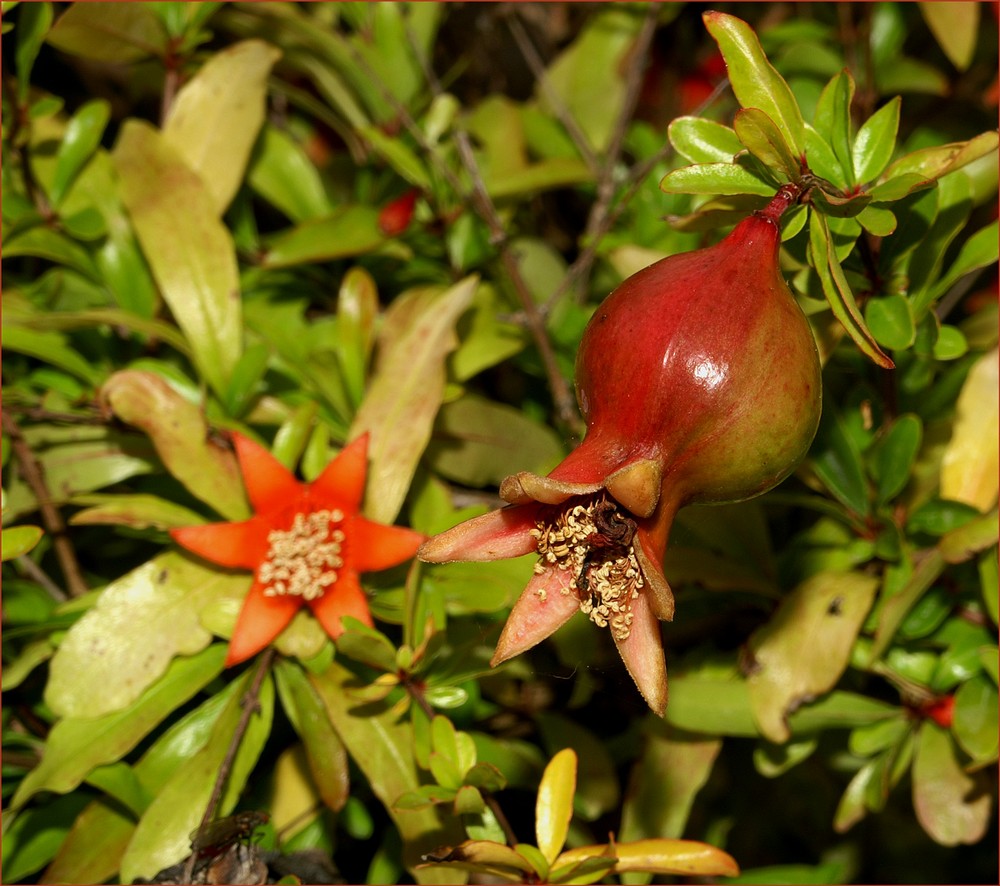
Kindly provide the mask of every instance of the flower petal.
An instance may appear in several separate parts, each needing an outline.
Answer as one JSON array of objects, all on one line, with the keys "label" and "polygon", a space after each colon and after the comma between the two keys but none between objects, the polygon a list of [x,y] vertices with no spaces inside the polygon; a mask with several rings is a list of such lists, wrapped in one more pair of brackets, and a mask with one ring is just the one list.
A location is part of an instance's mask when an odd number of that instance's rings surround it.
[{"label": "flower petal", "polygon": [[235,626],[226,661],[226,667],[241,663],[266,647],[284,630],[303,602],[302,597],[287,595],[265,596],[263,583],[255,580],[248,594]]},{"label": "flower petal", "polygon": [[253,440],[237,432],[231,432],[230,436],[234,445],[248,497],[255,513],[265,513],[286,505],[291,497],[300,494],[302,487],[291,472],[274,457],[271,452]]},{"label": "flower petal", "polygon": [[615,639],[616,646],[628,671],[650,708],[659,716],[663,716],[667,703],[667,673],[661,635],[658,621],[645,594],[641,591],[639,597],[633,600],[631,610],[633,619],[629,636],[623,640]]},{"label": "flower petal", "polygon": [[530,505],[504,508],[466,521],[424,542],[418,551],[418,557],[425,562],[438,563],[461,561],[489,561],[521,556],[537,550],[537,541],[530,533],[534,527],[538,508]]},{"label": "flower petal", "polygon": [[426,536],[408,528],[389,526],[373,522],[359,516],[351,522],[349,533],[352,566],[358,572],[364,572],[381,570],[400,564],[413,557]]},{"label": "flower petal", "polygon": [[267,552],[267,525],[257,517],[247,521],[182,527],[171,530],[170,535],[179,545],[207,560],[222,566],[233,568],[255,569]]},{"label": "flower petal", "polygon": [[342,617],[347,616],[355,618],[368,626],[374,626],[366,597],[360,585],[357,573],[349,569],[344,569],[338,576],[336,581],[323,596],[308,602],[312,611],[330,637],[335,640],[343,633],[344,629],[341,622]]},{"label": "flower petal", "polygon": [[349,513],[355,512],[360,508],[364,492],[367,470],[367,456],[369,436],[366,432],[346,445],[309,487],[317,502],[334,502]]},{"label": "flower petal", "polygon": [[573,577],[567,570],[549,567],[543,573],[534,575],[515,604],[503,630],[491,662],[494,666],[529,649],[548,637],[569,620],[579,609],[579,600],[574,589],[569,587]]},{"label": "flower petal", "polygon": [[663,551],[657,552],[655,543],[643,528],[639,528],[636,534],[638,544],[634,545],[634,550],[646,584],[643,594],[647,597],[652,611],[656,618],[668,621],[673,620],[675,608],[674,596],[662,569]]}]

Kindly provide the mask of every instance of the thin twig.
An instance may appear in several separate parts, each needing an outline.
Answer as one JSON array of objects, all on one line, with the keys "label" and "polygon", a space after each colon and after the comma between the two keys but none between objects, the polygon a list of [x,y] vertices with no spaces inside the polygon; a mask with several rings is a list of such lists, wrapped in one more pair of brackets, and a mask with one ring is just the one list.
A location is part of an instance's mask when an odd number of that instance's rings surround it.
[{"label": "thin twig", "polygon": [[590,171],[596,177],[600,172],[600,163],[587,137],[562,99],[553,88],[544,65],[528,34],[518,17],[518,13],[515,6],[506,18],[508,26],[524,58],[537,81],[541,91],[556,117],[560,120]]},{"label": "thin twig", "polygon": [[66,532],[66,526],[58,509],[54,506],[40,465],[26,441],[18,424],[12,416],[5,412],[2,417],[3,430],[10,436],[13,451],[22,475],[35,496],[46,531],[52,539],[53,549],[62,570],[70,596],[77,597],[87,592],[88,588],[71,542]]},{"label": "thin twig", "polygon": [[[198,830],[204,829],[213,819],[235,759],[252,717],[259,709],[259,695],[264,679],[270,668],[275,654],[273,647],[269,647],[259,657],[256,670],[250,685],[240,700],[241,714],[224,757],[220,765],[213,788]],[[182,883],[190,883],[198,852],[193,851],[186,861]]]},{"label": "thin twig", "polygon": [[496,819],[500,827],[504,833],[507,844],[511,847],[515,846],[519,843],[516,834],[502,810],[495,796],[489,791],[481,790],[484,801]]},{"label": "thin twig", "polygon": [[20,569],[39,585],[57,602],[65,602],[68,598],[66,592],[61,588],[27,555],[19,555],[14,561]]}]

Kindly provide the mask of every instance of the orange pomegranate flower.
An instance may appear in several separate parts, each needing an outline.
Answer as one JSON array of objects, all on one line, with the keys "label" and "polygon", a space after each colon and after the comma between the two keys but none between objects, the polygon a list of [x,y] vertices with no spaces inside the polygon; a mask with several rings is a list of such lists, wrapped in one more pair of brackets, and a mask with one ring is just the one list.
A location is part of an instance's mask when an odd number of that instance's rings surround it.
[{"label": "orange pomegranate flower", "polygon": [[363,435],[346,446],[313,483],[300,483],[269,451],[241,434],[230,434],[254,515],[246,521],[185,527],[170,531],[174,540],[184,548],[220,566],[254,570],[253,581],[231,638],[226,667],[241,663],[266,647],[280,634],[303,604],[307,604],[328,634],[335,640],[343,633],[341,618],[348,615],[372,626],[370,610],[359,581],[359,573],[384,569],[411,559],[425,536],[410,529],[373,523],[359,514],[366,479],[368,435]]}]

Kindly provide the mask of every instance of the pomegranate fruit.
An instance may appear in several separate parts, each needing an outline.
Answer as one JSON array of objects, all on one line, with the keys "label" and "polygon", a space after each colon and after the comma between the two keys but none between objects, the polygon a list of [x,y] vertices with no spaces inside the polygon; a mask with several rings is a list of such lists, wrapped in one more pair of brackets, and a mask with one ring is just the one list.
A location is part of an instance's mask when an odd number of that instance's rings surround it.
[{"label": "pomegranate fruit", "polygon": [[765,208],[742,220],[727,237],[712,247],[665,258],[625,280],[596,310],[583,335],[576,363],[576,393],[588,429],[584,441],[546,477],[522,471],[501,483],[500,495],[511,507],[468,521],[424,543],[417,555],[426,561],[487,560],[538,552],[535,574],[511,611],[493,660],[494,665],[537,644],[579,611],[610,632],[628,670],[650,707],[662,715],[667,701],[666,667],[657,619],[673,619],[674,598],[661,569],[673,515],[685,504],[739,501],[767,491],[788,475],[808,450],[819,422],[821,390],[820,363],[810,327],[782,277],[778,262],[781,214],[800,196],[798,185],[785,185]]}]

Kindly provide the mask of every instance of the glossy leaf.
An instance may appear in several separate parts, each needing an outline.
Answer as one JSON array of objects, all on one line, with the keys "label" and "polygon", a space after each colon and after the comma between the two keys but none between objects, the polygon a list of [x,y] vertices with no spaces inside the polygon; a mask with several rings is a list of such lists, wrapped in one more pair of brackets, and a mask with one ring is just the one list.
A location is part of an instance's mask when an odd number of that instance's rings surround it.
[{"label": "glossy leaf", "polygon": [[776,187],[751,173],[741,166],[731,163],[707,163],[679,168],[667,174],[660,183],[661,189],[668,193],[681,193],[719,195],[753,194],[773,197]]},{"label": "glossy leaf", "polygon": [[815,124],[818,131],[828,142],[838,162],[843,179],[848,186],[852,186],[856,180],[851,151],[851,117],[850,110],[855,92],[855,83],[850,71],[845,68],[829,81],[818,100],[815,118]]},{"label": "glossy leaf", "polygon": [[870,233],[879,237],[889,236],[896,230],[897,220],[895,214],[889,210],[879,207],[868,205],[856,216],[858,222]]},{"label": "glossy leaf", "polygon": [[880,348],[865,324],[857,305],[855,298],[834,250],[829,227],[824,216],[816,211],[810,214],[810,246],[813,266],[821,282],[823,290],[832,311],[861,350],[882,368],[893,368],[894,363]]},{"label": "glossy leaf", "polygon": [[761,47],[757,36],[747,23],[734,16],[716,12],[708,12],[703,15],[706,27],[718,44],[727,65],[729,78],[735,95],[743,108],[759,108],[774,122],[795,155],[800,157],[804,151],[804,127],[801,112],[789,86],[768,60]]},{"label": "glossy leaf", "polygon": [[769,622],[752,636],[749,645],[754,660],[748,680],[752,708],[761,732],[772,741],[783,742],[790,737],[786,716],[804,701],[817,697],[833,688],[849,661],[851,649],[871,606],[878,583],[878,579],[857,573],[821,573],[800,585],[786,598]]},{"label": "glossy leaf", "polygon": [[866,323],[874,339],[884,347],[899,350],[907,348],[912,345],[916,337],[916,328],[909,299],[899,294],[870,299],[866,304],[864,314]]},{"label": "glossy leaf", "polygon": [[211,56],[205,64],[179,91],[173,102],[163,127],[163,138],[201,178],[219,215],[227,208],[243,179],[250,153],[264,119],[267,80],[271,68],[281,54],[274,47],[258,40],[247,40],[233,45]]},{"label": "glossy leaf", "polygon": [[166,140],[149,125],[133,120],[123,126],[113,156],[120,179],[121,194],[158,286],[190,344],[198,370],[217,392],[223,393],[242,351],[242,318],[235,250],[231,235],[218,218],[216,205],[205,184]]},{"label": "glossy leaf", "polygon": [[[60,715],[73,718],[94,717],[122,710],[142,697],[148,687],[161,678],[175,655],[192,655],[207,647],[212,637],[201,625],[198,617],[202,608],[222,591],[248,586],[248,576],[212,570],[178,553],[168,552],[156,557],[104,588],[95,604],[68,631],[51,664],[45,700]],[[151,636],[158,638],[154,645],[148,640]]]},{"label": "glossy leaf", "polygon": [[552,757],[542,776],[536,801],[536,843],[550,865],[554,862],[564,845],[573,811],[573,799],[576,787],[577,765],[577,755],[571,748],[565,748]]},{"label": "glossy leaf", "polygon": [[914,809],[918,819],[925,830],[935,841],[944,846],[953,846],[976,843],[983,836],[990,820],[994,804],[991,796],[993,781],[986,772],[980,771],[970,775],[963,770],[950,734],[929,720],[921,728],[917,741],[913,764],[912,776]]},{"label": "glossy leaf", "polygon": [[397,516],[419,460],[430,438],[434,419],[444,394],[446,356],[455,348],[455,322],[469,305],[477,283],[477,278],[467,278],[445,291],[413,291],[393,304],[394,312],[387,316],[380,339],[380,360],[364,401],[355,418],[351,431],[352,438],[366,432],[370,433],[370,466],[365,508],[365,515],[378,522],[392,523]]},{"label": "glossy leaf", "polygon": [[734,122],[734,129],[742,144],[762,163],[773,171],[778,172],[789,181],[797,181],[801,173],[800,162],[791,152],[781,132],[770,118],[758,108],[744,108],[737,112]]},{"label": "glossy leaf", "polygon": [[222,671],[224,647],[219,643],[194,656],[178,658],[171,662],[164,675],[149,687],[147,691],[129,706],[102,716],[88,715],[60,720],[55,724],[46,741],[46,751],[42,760],[21,783],[12,801],[12,807],[18,808],[39,791],[46,790],[62,793],[72,791],[96,767],[121,759],[162,720],[199,691]]},{"label": "glossy leaf", "polygon": [[877,178],[883,171],[891,160],[895,148],[901,101],[897,96],[877,111],[861,125],[855,137],[852,152],[853,165],[857,182],[868,182]]},{"label": "glossy leaf", "polygon": [[234,454],[211,439],[203,410],[180,395],[158,374],[137,370],[125,370],[112,376],[101,389],[102,401],[118,418],[143,430],[149,435],[163,464],[196,497],[231,521],[249,517],[249,508],[242,486],[242,481]]},{"label": "glossy leaf", "polygon": [[674,119],[668,126],[668,137],[675,150],[688,161],[695,164],[718,163],[732,163],[733,157],[745,148],[734,130],[714,121],[699,117],[682,116]]}]

